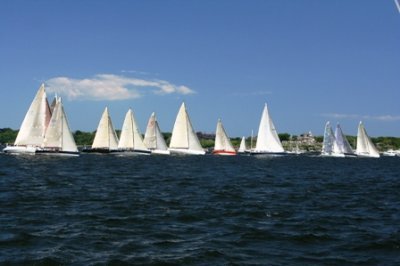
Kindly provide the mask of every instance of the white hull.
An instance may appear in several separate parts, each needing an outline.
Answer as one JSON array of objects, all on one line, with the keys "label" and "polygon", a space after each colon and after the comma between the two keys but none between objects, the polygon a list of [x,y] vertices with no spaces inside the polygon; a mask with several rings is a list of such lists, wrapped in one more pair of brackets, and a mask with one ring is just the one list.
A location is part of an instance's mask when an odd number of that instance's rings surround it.
[{"label": "white hull", "polygon": [[357,155],[356,153],[357,157],[368,158],[380,158],[380,155],[378,154],[376,155],[368,153],[357,153]]},{"label": "white hull", "polygon": [[205,151],[197,150],[184,149],[172,148],[167,149],[169,150],[171,154],[184,155],[205,155],[206,152]]},{"label": "white hull", "polygon": [[37,147],[31,146],[7,146],[7,147],[3,149],[4,154],[5,153],[14,154],[35,154]]},{"label": "white hull", "polygon": [[160,150],[154,149],[156,150],[151,150],[152,155],[153,154],[164,155],[170,155],[170,151],[168,150]]},{"label": "white hull", "polygon": [[112,154],[124,156],[128,156],[145,155],[150,155],[151,153],[150,151],[146,150],[119,150],[115,152]]},{"label": "white hull", "polygon": [[329,157],[344,158],[345,156],[345,154],[341,153],[321,153],[321,157]]}]

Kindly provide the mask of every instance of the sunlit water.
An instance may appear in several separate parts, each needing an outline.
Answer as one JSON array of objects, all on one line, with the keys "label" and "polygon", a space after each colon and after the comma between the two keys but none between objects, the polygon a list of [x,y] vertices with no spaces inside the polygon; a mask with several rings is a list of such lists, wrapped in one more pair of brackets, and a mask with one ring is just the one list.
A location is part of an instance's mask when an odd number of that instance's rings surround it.
[{"label": "sunlit water", "polygon": [[98,264],[223,265],[228,264],[247,265],[312,265],[316,264],[400,265],[400,158],[361,159],[353,158],[284,157],[272,158],[198,156],[186,157],[160,156],[126,157],[85,155],[75,158],[55,158],[43,156],[11,156],[0,154],[0,263],[21,264],[73,264],[77,265]]}]

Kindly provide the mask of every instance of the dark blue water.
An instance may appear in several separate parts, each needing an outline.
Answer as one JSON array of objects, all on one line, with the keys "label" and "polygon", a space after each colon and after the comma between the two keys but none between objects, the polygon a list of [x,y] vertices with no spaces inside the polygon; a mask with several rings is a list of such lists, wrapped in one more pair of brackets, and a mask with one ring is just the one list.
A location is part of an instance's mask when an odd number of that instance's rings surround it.
[{"label": "dark blue water", "polygon": [[83,265],[93,264],[226,265],[400,265],[400,158],[356,159],[305,157],[289,157],[273,158],[196,156],[192,157],[171,157],[165,156],[125,157],[84,155],[78,158],[54,158],[43,156],[9,156],[0,154],[0,263],[28,265],[64,264]]}]

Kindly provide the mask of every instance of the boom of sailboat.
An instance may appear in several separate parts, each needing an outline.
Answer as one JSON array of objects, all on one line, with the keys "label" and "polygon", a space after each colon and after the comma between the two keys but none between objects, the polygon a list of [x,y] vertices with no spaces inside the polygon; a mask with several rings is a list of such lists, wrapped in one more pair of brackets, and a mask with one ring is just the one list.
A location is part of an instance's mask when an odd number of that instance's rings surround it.
[{"label": "boom of sailboat", "polygon": [[[151,114],[143,137],[132,109],[127,110],[119,138],[114,128],[107,106],[104,110],[99,122],[93,142],[90,148],[85,147],[81,152],[100,153],[111,153],[119,155],[144,155],[155,154],[168,155],[172,154],[185,155],[205,155],[206,151],[202,146],[194,128],[187,109],[183,102],[178,111],[172,131],[170,142],[168,147],[164,138],[158,121],[154,112]],[[53,102],[49,106],[44,84],[42,84],[36,94],[22,122],[19,132],[13,145],[8,145],[3,151],[10,154],[38,154],[72,156],[78,156],[79,152],[68,122],[61,98],[56,96]],[[215,144],[212,154],[217,155],[231,155],[278,156],[293,154],[299,154],[301,152],[285,151],[280,140],[266,103],[261,115],[255,147],[246,145],[246,138],[242,137],[239,149],[235,149],[220,118],[217,122],[215,137]],[[339,124],[338,123],[334,132],[328,120],[325,126],[322,150],[320,154],[324,157],[364,157],[379,158],[380,154],[368,135],[362,122],[358,123],[357,146],[355,150],[352,149]]]}]

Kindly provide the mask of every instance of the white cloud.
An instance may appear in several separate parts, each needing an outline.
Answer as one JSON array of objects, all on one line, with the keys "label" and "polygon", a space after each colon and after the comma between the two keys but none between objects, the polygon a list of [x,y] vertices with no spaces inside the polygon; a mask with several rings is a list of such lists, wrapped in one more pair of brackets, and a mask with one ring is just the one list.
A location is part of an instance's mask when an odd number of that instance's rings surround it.
[{"label": "white cloud", "polygon": [[46,81],[47,89],[48,91],[60,94],[65,96],[71,100],[122,100],[140,98],[146,93],[150,92],[156,94],[162,95],[175,93],[178,94],[192,94],[196,92],[185,86],[178,86],[163,80],[147,80],[111,74],[98,74],[91,78],[79,79],[75,79],[67,77],[58,77],[52,78]]},{"label": "white cloud", "polygon": [[369,115],[349,114],[329,113],[324,113],[326,114],[321,114],[321,116],[329,118],[340,119],[351,119],[368,120],[387,121],[399,121],[400,119],[400,115],[374,115],[376,116]]}]

